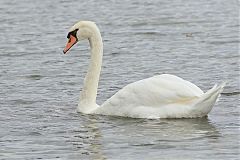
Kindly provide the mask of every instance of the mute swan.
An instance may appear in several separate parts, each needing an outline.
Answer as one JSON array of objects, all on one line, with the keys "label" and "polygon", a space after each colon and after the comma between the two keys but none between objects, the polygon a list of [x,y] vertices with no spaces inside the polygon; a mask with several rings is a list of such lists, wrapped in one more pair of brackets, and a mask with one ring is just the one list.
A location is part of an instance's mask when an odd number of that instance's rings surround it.
[{"label": "mute swan", "polygon": [[129,84],[119,91],[100,106],[96,104],[96,98],[98,85],[102,62],[103,50],[103,45],[101,35],[99,30],[95,23],[90,21],[81,21],[72,26],[67,36],[68,40],[67,44],[64,50],[63,49],[64,54],[76,43],[81,40],[88,39],[91,49],[91,56],[90,65],[84,81],[84,85],[80,97],[80,101],[76,110],[85,114],[96,114],[120,116],[138,118],[190,118],[206,116],[211,110],[223,89],[224,83],[218,86],[216,85],[211,89],[205,93],[195,85],[174,75],[166,74],[155,76]]}]

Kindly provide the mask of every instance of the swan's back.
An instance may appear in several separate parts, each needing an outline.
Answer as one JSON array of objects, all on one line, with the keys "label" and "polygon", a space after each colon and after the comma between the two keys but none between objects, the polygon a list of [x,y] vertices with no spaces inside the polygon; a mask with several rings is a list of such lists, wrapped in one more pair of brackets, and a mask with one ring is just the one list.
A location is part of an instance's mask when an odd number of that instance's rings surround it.
[{"label": "swan's back", "polygon": [[184,110],[188,109],[191,104],[203,95],[203,91],[195,85],[191,83],[173,75],[165,74],[161,75],[155,76],[129,84],[119,91],[104,103],[96,111],[96,113],[108,115],[114,115],[136,117],[145,117],[148,115],[154,117],[159,117],[162,115],[167,115],[169,110],[173,113],[176,106],[178,107],[176,112],[179,116],[180,110]]}]

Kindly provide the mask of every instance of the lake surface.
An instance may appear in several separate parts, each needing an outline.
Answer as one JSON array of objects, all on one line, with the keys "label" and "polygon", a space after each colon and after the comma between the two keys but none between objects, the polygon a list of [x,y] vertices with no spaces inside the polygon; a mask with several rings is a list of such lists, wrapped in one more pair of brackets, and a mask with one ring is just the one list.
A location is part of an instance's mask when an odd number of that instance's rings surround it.
[{"label": "lake surface", "polygon": [[[171,0],[167,1],[153,0],[123,0],[119,1],[111,0],[101,1],[95,0],[83,1],[73,1],[59,0],[51,1],[43,0],[39,1],[25,0],[0,0],[0,127],[0,159],[4,160],[61,159],[77,160],[92,159],[124,159],[128,160],[139,159],[149,160],[170,159],[186,160],[191,159],[208,159],[215,160],[238,159],[240,154],[239,105],[239,72],[239,0],[203,0],[199,1],[189,0]],[[127,84],[158,74],[167,73],[179,76],[194,83],[205,91],[209,89],[216,83],[227,81],[227,85],[222,96],[207,118],[189,119],[160,119],[154,120],[125,118],[94,115],[85,115],[75,112],[89,60],[89,47],[87,41],[77,44],[68,55],[63,55],[62,51],[65,46],[68,29],[78,20],[90,20],[95,21],[101,30],[104,42],[104,52],[103,65],[98,94],[98,104],[102,103]]]}]

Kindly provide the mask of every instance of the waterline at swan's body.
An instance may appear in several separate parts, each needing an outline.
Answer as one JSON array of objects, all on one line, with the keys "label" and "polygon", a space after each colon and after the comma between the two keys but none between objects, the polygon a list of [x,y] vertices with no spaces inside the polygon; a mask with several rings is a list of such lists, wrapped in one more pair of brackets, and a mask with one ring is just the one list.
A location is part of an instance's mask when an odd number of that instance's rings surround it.
[{"label": "waterline at swan's body", "polygon": [[87,21],[80,21],[71,28],[68,37],[69,41],[64,51],[65,54],[77,41],[84,39],[88,39],[91,47],[91,59],[88,71],[84,81],[84,86],[80,96],[80,101],[77,109],[80,112],[88,114],[100,114],[107,115],[124,116],[136,118],[190,118],[206,116],[211,110],[218,98],[225,85],[215,86],[210,90],[205,93],[195,85],[187,81],[173,75],[165,74],[138,81],[130,84],[123,88],[100,106],[96,105],[96,99],[98,84],[101,68],[103,51],[103,47],[101,35],[95,23]]}]

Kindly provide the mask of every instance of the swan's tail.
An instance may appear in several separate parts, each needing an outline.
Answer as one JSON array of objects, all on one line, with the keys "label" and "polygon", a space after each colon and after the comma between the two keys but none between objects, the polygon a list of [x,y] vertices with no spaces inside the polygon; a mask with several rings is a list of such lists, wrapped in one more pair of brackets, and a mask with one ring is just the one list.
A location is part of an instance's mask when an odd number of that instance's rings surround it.
[{"label": "swan's tail", "polygon": [[219,85],[215,85],[212,89],[209,90],[201,96],[199,100],[197,101],[193,107],[193,114],[199,117],[202,117],[207,115],[212,109],[214,105],[217,101],[220,96],[220,94],[223,90],[224,87],[226,83],[224,82]]}]

